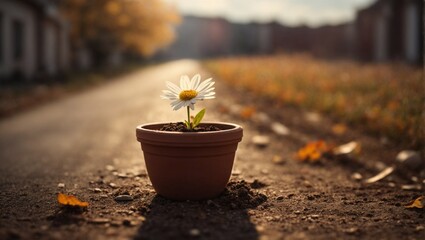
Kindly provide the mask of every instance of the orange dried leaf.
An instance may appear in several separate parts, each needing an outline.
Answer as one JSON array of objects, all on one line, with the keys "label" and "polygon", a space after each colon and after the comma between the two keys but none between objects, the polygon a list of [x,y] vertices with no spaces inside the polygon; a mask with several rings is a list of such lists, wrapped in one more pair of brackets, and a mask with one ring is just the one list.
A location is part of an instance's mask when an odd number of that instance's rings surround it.
[{"label": "orange dried leaf", "polygon": [[240,112],[240,116],[245,119],[249,119],[255,114],[256,110],[254,107],[248,106],[246,107],[244,107]]},{"label": "orange dried leaf", "polygon": [[405,204],[405,208],[416,208],[423,209],[425,204],[425,196],[421,196],[417,198],[411,202],[406,205]]},{"label": "orange dried leaf", "polygon": [[332,149],[330,145],[322,140],[318,140],[320,141],[311,142],[307,144],[297,152],[297,159],[300,161],[306,161],[315,162],[319,160],[324,154],[329,152]]},{"label": "orange dried leaf", "polygon": [[86,207],[90,204],[87,202],[83,202],[81,201],[77,198],[75,196],[63,194],[64,193],[59,193],[57,198],[59,203],[60,204],[64,206],[77,207]]}]

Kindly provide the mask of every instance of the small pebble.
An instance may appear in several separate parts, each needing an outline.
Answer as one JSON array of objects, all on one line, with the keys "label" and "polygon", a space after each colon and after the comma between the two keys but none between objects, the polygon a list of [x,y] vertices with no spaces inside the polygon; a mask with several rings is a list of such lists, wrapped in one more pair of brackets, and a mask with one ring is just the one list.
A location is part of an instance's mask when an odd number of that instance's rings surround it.
[{"label": "small pebble", "polygon": [[355,234],[358,230],[358,228],[353,227],[348,229],[347,230],[346,228],[345,233],[350,234]]},{"label": "small pebble", "polygon": [[256,146],[261,147],[267,147],[265,146],[269,145],[270,141],[269,137],[264,135],[257,135],[252,138],[252,141]]},{"label": "small pebble", "polygon": [[351,177],[353,179],[357,181],[359,181],[363,179],[363,177],[360,173],[356,172],[352,174]]},{"label": "small pebble", "polygon": [[401,188],[403,190],[420,190],[422,189],[421,185],[413,184],[415,185],[402,185]]},{"label": "small pebble", "polygon": [[89,218],[88,223],[99,224],[105,224],[110,222],[110,219],[106,218],[93,218],[95,219],[90,219]]},{"label": "small pebble", "polygon": [[191,236],[195,237],[200,236],[201,233],[199,229],[193,228],[195,229],[191,229],[189,232],[190,236]]},{"label": "small pebble", "polygon": [[289,128],[282,124],[277,122],[275,122],[271,124],[271,127],[272,131],[278,135],[282,136],[286,136],[290,134],[290,132]]},{"label": "small pebble", "polygon": [[43,231],[47,231],[49,228],[49,226],[47,225],[42,225],[40,229]]},{"label": "small pebble", "polygon": [[317,219],[321,216],[319,215],[311,215],[310,217],[313,219]]},{"label": "small pebble", "polygon": [[114,200],[117,201],[132,201],[133,199],[134,198],[130,195],[119,195],[115,197]]},{"label": "small pebble", "polygon": [[105,183],[103,179],[99,178],[101,179],[96,180],[96,183],[101,184]]},{"label": "small pebble", "polygon": [[127,219],[123,220],[122,223],[123,225],[129,227],[138,225],[135,223],[136,222]]},{"label": "small pebble", "polygon": [[258,233],[259,232],[260,233],[265,231],[266,230],[264,226],[259,225],[255,227]]},{"label": "small pebble", "polygon": [[117,184],[113,183],[109,183],[109,186],[113,188],[118,188]]},{"label": "small pebble", "polygon": [[63,183],[59,183],[57,187],[60,188],[64,188],[65,186],[65,184]]},{"label": "small pebble", "polygon": [[285,163],[284,159],[280,156],[278,155],[274,155],[272,158],[272,162],[279,165]]},{"label": "small pebble", "polygon": [[421,225],[417,225],[419,226],[416,226],[415,231],[418,232],[423,231],[425,228],[425,227]]},{"label": "small pebble", "polygon": [[412,170],[416,170],[421,169],[421,166],[425,164],[424,161],[423,162],[420,155],[418,152],[409,150],[406,150],[399,152],[397,156],[396,157],[396,161],[400,164]]},{"label": "small pebble", "polygon": [[265,113],[263,112],[260,112],[256,113],[253,117],[253,119],[254,121],[263,125],[268,125],[270,121],[270,117]]},{"label": "small pebble", "polygon": [[321,121],[322,117],[321,118],[320,114],[313,112],[309,112],[305,114],[305,119],[310,122],[313,123],[319,123]]},{"label": "small pebble", "polygon": [[115,169],[115,167],[111,165],[106,165],[105,169],[106,167],[106,170],[110,171],[114,171]]},{"label": "small pebble", "polygon": [[121,173],[117,174],[117,177],[122,178],[126,178],[130,177],[126,174],[124,173]]},{"label": "small pebble", "polygon": [[103,191],[99,188],[95,188],[92,190],[96,193],[100,193]]},{"label": "small pebble", "polygon": [[122,225],[122,222],[121,221],[115,220],[116,221],[112,221],[111,220],[110,225],[114,227],[118,227]]},{"label": "small pebble", "polygon": [[275,199],[279,201],[284,199],[284,197],[283,196],[279,196]]}]

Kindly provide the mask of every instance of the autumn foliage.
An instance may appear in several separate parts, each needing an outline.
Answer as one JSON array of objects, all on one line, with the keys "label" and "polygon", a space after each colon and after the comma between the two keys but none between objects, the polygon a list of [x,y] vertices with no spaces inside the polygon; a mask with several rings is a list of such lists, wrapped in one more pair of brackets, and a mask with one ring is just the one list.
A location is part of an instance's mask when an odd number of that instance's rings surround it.
[{"label": "autumn foliage", "polygon": [[297,155],[297,159],[300,161],[316,162],[320,160],[323,156],[331,152],[332,148],[332,146],[322,140],[318,140],[320,141],[311,142],[307,144],[302,148],[298,150]]},{"label": "autumn foliage", "polygon": [[59,193],[57,197],[58,203],[63,206],[70,207],[78,207],[85,208],[89,205],[88,202],[85,202],[81,201],[77,198],[75,196],[63,194],[64,193]]},{"label": "autumn foliage", "polygon": [[[332,61],[315,59],[307,55],[274,55],[276,56],[252,57],[241,57],[212,60],[205,63],[206,67],[219,78],[238,88],[249,91],[259,97],[264,97],[280,104],[297,106],[327,114],[351,126],[355,126],[380,136],[384,136],[398,143],[402,143],[410,147],[419,148],[424,144],[424,135],[422,110],[425,102],[424,87],[421,70],[416,68],[400,64],[362,64],[351,61]],[[342,129],[335,129],[336,132],[342,132]]]},{"label": "autumn foliage", "polygon": [[179,16],[176,11],[165,4],[160,0],[66,0],[62,2],[61,10],[64,16],[69,20],[71,28],[71,40],[74,47],[83,47],[91,50],[94,54],[103,55],[107,54],[112,49],[118,49],[122,51],[138,53],[144,56],[150,56],[159,49],[169,44],[174,38],[174,33],[172,27],[180,21]]}]

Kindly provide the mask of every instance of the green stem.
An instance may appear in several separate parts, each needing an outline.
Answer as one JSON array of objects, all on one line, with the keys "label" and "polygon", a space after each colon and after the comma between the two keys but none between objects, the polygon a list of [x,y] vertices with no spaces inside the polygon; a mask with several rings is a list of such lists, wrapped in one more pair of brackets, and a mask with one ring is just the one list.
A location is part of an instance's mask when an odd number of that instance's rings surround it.
[{"label": "green stem", "polygon": [[192,129],[190,118],[190,108],[191,107],[187,106],[187,110],[188,124],[188,129]]}]

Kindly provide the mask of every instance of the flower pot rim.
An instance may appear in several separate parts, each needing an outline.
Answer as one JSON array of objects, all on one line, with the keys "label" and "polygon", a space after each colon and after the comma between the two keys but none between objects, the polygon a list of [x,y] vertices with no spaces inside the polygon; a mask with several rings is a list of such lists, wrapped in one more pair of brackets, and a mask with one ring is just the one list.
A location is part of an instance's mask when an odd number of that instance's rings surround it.
[{"label": "flower pot rim", "polygon": [[243,135],[243,128],[239,125],[231,123],[221,122],[205,122],[200,125],[215,125],[224,127],[225,129],[217,131],[201,132],[183,132],[161,131],[159,129],[162,125],[170,123],[168,122],[158,122],[154,123],[148,123],[137,126],[136,133],[137,140],[142,143],[163,145],[186,146],[190,147],[201,146],[208,144],[219,145],[226,144],[230,142],[240,142]]},{"label": "flower pot rim", "polygon": [[226,132],[234,131],[242,128],[240,125],[232,123],[224,122],[203,122],[199,125],[222,125],[229,126],[232,128],[226,129],[221,129],[218,131],[193,132],[186,132],[166,131],[160,131],[160,130],[145,128],[148,126],[152,126],[169,124],[171,122],[154,122],[150,123],[147,123],[139,125],[136,127],[137,131],[145,131],[157,134],[163,134],[170,135],[168,134],[181,135],[209,135]]}]

